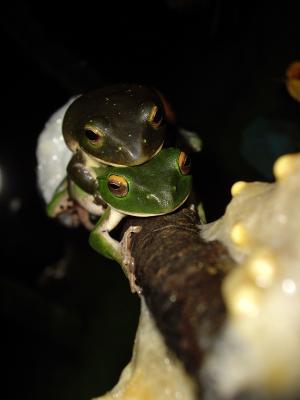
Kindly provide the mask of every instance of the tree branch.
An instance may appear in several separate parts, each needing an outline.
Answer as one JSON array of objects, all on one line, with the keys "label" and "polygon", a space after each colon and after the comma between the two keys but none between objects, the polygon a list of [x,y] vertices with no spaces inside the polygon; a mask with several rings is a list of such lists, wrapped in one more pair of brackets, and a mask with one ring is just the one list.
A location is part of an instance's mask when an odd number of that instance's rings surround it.
[{"label": "tree branch", "polygon": [[220,242],[204,242],[199,233],[198,220],[195,212],[187,208],[168,215],[143,219],[129,218],[125,224],[124,230],[133,225],[143,226],[141,232],[133,235],[131,252],[135,260],[135,266],[136,282],[141,288],[147,304],[167,344],[183,363],[188,372],[195,378],[204,356],[223,324],[225,317],[225,309],[221,293],[221,282],[227,272],[234,266],[234,262]]}]

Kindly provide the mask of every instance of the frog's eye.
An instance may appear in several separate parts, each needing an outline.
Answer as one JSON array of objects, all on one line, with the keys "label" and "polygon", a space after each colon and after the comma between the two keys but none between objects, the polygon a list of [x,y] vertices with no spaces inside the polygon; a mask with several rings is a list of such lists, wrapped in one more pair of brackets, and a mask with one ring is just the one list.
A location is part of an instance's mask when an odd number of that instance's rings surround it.
[{"label": "frog's eye", "polygon": [[128,191],[128,184],[125,178],[121,176],[115,175],[110,175],[108,178],[108,183],[107,181],[108,188],[112,194],[113,194],[118,197],[123,197],[127,195]]},{"label": "frog's eye", "polygon": [[191,160],[190,156],[185,153],[186,152],[181,152],[179,156],[178,161],[179,168],[182,174],[185,175],[189,174],[189,173],[191,169]]},{"label": "frog's eye", "polygon": [[84,135],[90,144],[97,145],[102,141],[103,135],[101,131],[99,131],[99,129],[94,126],[87,124],[84,128]]},{"label": "frog's eye", "polygon": [[160,127],[163,121],[163,116],[164,118],[163,111],[163,110],[155,105],[154,105],[151,110],[148,117],[148,120],[153,127],[154,128],[156,129]]}]

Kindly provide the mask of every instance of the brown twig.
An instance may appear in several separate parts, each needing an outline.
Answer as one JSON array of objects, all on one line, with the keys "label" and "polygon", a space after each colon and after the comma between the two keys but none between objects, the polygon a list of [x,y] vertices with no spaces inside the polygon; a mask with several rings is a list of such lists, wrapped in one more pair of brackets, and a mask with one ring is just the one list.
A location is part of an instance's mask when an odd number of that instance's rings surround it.
[{"label": "brown twig", "polygon": [[124,230],[133,225],[142,225],[141,233],[134,234],[131,244],[131,251],[135,261],[135,268],[136,282],[141,288],[146,301],[160,330],[163,335],[168,346],[178,357],[182,361],[188,372],[196,378],[204,356],[223,324],[226,312],[221,293],[221,282],[225,275],[234,263],[225,249],[220,242],[205,242],[200,236],[197,215],[190,209],[186,208],[171,214],[163,216],[139,219],[135,218],[128,218]]}]

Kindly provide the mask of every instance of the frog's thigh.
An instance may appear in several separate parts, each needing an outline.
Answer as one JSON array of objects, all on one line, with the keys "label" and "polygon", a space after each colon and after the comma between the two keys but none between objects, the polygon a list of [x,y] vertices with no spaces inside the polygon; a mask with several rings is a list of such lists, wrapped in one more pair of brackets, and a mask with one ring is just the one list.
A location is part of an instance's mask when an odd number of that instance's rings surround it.
[{"label": "frog's thigh", "polygon": [[92,248],[104,256],[108,258],[116,260],[120,264],[122,263],[122,259],[121,246],[119,242],[112,238],[108,233],[115,228],[124,217],[125,215],[115,210],[108,207],[94,228],[89,237],[89,242]]},{"label": "frog's thigh", "polygon": [[53,196],[50,201],[47,205],[47,212],[48,216],[54,218],[61,213],[66,211],[68,209],[73,206],[73,202],[70,198],[68,191],[67,179],[65,178],[62,182],[57,188]]}]

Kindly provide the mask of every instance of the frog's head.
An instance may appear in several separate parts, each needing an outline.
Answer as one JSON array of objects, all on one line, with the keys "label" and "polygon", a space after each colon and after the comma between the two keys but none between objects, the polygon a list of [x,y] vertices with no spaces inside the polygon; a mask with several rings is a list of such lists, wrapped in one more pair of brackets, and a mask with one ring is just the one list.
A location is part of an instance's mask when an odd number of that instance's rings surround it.
[{"label": "frog's head", "polygon": [[120,168],[111,166],[107,168],[106,174],[98,178],[99,186],[98,190],[103,200],[113,208],[125,214],[139,216],[143,217],[148,216],[164,214],[171,212],[180,206],[186,200],[189,195],[191,190],[192,178],[189,174],[190,170],[190,163],[188,158],[184,152],[174,148],[168,148],[162,150],[153,158],[148,162],[140,166]]},{"label": "frog's head", "polygon": [[90,92],[79,97],[73,102],[67,110],[63,122],[63,135],[66,143],[73,152],[79,149],[103,163],[118,166],[130,166],[142,164],[152,158],[162,147],[166,133],[165,116],[168,112],[166,103],[160,94],[151,88],[140,85],[121,84]]}]

